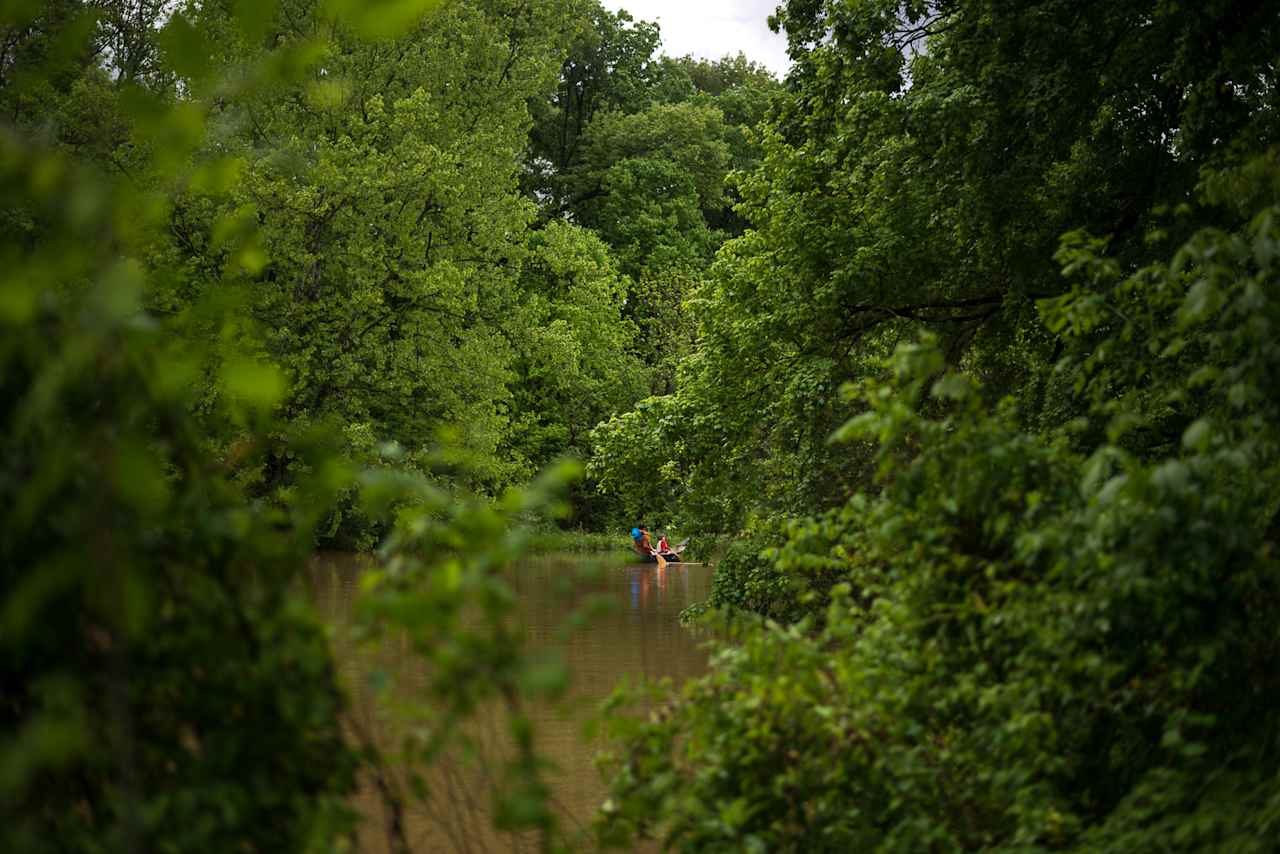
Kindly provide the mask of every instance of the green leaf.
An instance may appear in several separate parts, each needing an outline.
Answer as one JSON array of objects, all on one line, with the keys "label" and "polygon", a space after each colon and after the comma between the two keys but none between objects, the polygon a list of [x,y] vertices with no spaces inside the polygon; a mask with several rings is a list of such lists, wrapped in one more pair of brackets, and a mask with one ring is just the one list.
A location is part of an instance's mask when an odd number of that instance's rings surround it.
[{"label": "green leaf", "polygon": [[552,699],[562,696],[569,686],[569,670],[561,653],[554,651],[544,651],[538,654],[530,656],[520,674],[520,684],[523,689],[533,694]]},{"label": "green leaf", "polygon": [[279,0],[234,0],[234,20],[248,41],[253,42],[258,42],[266,35],[277,13],[279,5]]},{"label": "green leaf", "polygon": [[175,12],[169,19],[159,34],[158,41],[164,52],[168,64],[180,75],[189,79],[200,79],[207,75],[211,69],[210,58],[213,52],[204,31],[193,23],[181,12]]},{"label": "green leaf", "polygon": [[192,193],[203,195],[220,195],[225,194],[236,188],[241,182],[247,165],[245,159],[240,157],[219,157],[202,164],[193,172],[188,184]]},{"label": "green leaf", "polygon": [[1156,468],[1152,475],[1152,483],[1158,488],[1167,493],[1176,493],[1185,491],[1189,485],[1191,472],[1190,468],[1184,463],[1179,460],[1168,460]]},{"label": "green leaf", "polygon": [[841,443],[860,438],[874,438],[878,433],[881,423],[881,414],[871,410],[850,419],[833,433],[828,442],[833,443]]},{"label": "green leaf", "polygon": [[1189,289],[1178,315],[1179,326],[1184,328],[1188,326],[1205,322],[1218,311],[1222,303],[1223,297],[1218,288],[1206,278],[1200,278]]},{"label": "green leaf", "polygon": [[256,408],[268,409],[278,404],[284,397],[286,390],[286,381],[283,373],[276,365],[252,359],[237,359],[226,364],[223,369],[222,376],[225,388],[232,397]]},{"label": "green leaf", "polygon": [[1207,451],[1214,435],[1213,427],[1211,421],[1206,418],[1200,418],[1193,422],[1184,432],[1182,439],[1182,444],[1185,449],[1202,454]]},{"label": "green leaf", "polygon": [[1197,369],[1188,377],[1187,386],[1192,389],[1201,387],[1214,382],[1219,378],[1221,372],[1217,367],[1205,365]]},{"label": "green leaf", "polygon": [[94,320],[113,323],[133,317],[140,311],[145,279],[141,265],[133,259],[123,259],[115,264],[105,276],[95,296]]},{"label": "green leaf", "polygon": [[973,390],[970,381],[959,373],[949,372],[932,386],[931,394],[935,397],[943,399],[960,400],[968,398]]},{"label": "green leaf", "polygon": [[169,493],[165,468],[156,451],[137,439],[122,440],[115,449],[114,460],[114,476],[116,492],[124,502],[134,507],[141,515],[152,515],[160,512],[168,505]]},{"label": "green leaf", "polygon": [[327,13],[339,21],[351,27],[353,31],[363,38],[371,40],[384,40],[400,36],[442,5],[442,0],[326,0],[324,7]]}]

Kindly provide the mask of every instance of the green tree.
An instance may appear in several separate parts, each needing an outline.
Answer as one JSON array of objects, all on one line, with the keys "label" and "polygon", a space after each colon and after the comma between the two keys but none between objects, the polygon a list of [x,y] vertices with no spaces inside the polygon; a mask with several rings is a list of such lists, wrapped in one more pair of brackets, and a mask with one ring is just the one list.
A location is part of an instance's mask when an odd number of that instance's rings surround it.
[{"label": "green tree", "polygon": [[[765,119],[774,94],[781,89],[778,81],[768,69],[749,60],[742,52],[714,61],[694,58],[690,56],[664,60],[672,69],[672,76],[682,75],[687,77],[695,93],[687,100],[708,103],[721,110],[729,129],[726,139],[730,146],[732,169],[748,171],[758,166],[762,153],[753,131]],[[738,237],[746,223],[736,219],[730,231]],[[713,222],[716,227],[726,227]],[[729,191],[735,190],[731,183]]]},{"label": "green tree", "polygon": [[574,220],[595,231],[612,247],[621,268],[634,282],[626,297],[625,314],[639,326],[644,361],[653,368],[652,391],[669,391],[674,383],[675,366],[691,348],[697,329],[684,304],[725,236],[710,226],[729,205],[725,181],[730,167],[729,131],[719,110],[707,104],[688,103],[660,104],[634,114],[612,112],[598,116],[587,131],[580,163],[569,176]]},{"label": "green tree", "polygon": [[629,113],[649,106],[660,66],[654,55],[661,39],[657,23],[635,20],[624,10],[609,12],[596,0],[591,0],[579,21],[580,27],[564,58],[557,87],[549,99],[533,101],[534,123],[530,136],[525,178],[526,186],[550,211],[562,211],[567,201],[562,179],[579,161],[583,136],[597,112],[616,110]]},{"label": "green tree", "polygon": [[722,113],[715,109],[688,104],[659,105],[635,114],[612,113],[599,117],[589,128],[581,163],[573,175],[575,220],[598,231],[617,253],[625,271],[633,275],[645,267],[662,268],[684,263],[706,263],[718,242],[706,223],[706,214],[725,204],[725,179],[730,162]]},{"label": "green tree", "polygon": [[[1176,851],[1268,850],[1277,820],[1272,668],[1276,637],[1270,616],[1280,579],[1273,553],[1277,497],[1271,472],[1280,460],[1274,390],[1277,248],[1277,166],[1273,157],[1208,180],[1205,200],[1246,214],[1233,228],[1199,230],[1171,256],[1126,276],[1098,246],[1072,238],[1059,254],[1073,291],[1039,306],[1069,355],[1062,368],[1082,392],[1077,417],[1047,436],[1028,430],[1013,397],[990,409],[977,383],[948,367],[937,341],[897,348],[890,383],[868,381],[855,391],[867,409],[838,432],[839,441],[873,441],[880,489],[855,493],[841,508],[791,527],[785,545],[761,557],[788,587],[747,606],[764,611],[788,600],[808,602],[809,616],[791,625],[737,622],[736,644],[719,654],[711,675],[668,698],[658,715],[617,721],[625,744],[601,831],[615,840],[652,829],[683,850],[918,850],[932,846],[951,849],[1119,851],[1154,845]],[[1174,443],[1148,442],[1149,432],[1177,424]]]},{"label": "green tree", "polygon": [[[654,832],[681,850],[1201,850],[1267,850],[1277,822],[1270,669],[1275,640],[1266,616],[1275,598],[1276,429],[1271,341],[1276,241],[1276,90],[1273,70],[1280,20],[1263,5],[818,2],[780,7],[796,65],[767,122],[762,167],[739,182],[751,230],[725,247],[694,299],[702,323],[699,348],[682,366],[676,391],[601,426],[593,470],[603,489],[626,495],[648,471],[673,472],[686,493],[665,497],[707,528],[786,531],[781,545],[732,553],[712,600],[733,607],[733,644],[720,650],[709,676],[616,722],[623,741],[600,830],[611,843]],[[891,382],[871,380],[890,351]]]},{"label": "green tree", "polygon": [[584,457],[588,432],[600,421],[629,408],[648,386],[646,372],[635,351],[636,328],[621,315],[628,281],[616,269],[607,246],[589,231],[563,222],[553,222],[530,236],[530,254],[521,271],[520,302],[513,310],[513,320],[525,329],[511,382],[514,418],[507,439],[531,474],[544,468],[566,452]]},{"label": "green tree", "polygon": [[[354,823],[344,800],[353,788],[356,756],[344,743],[339,723],[341,706],[325,635],[295,587],[321,514],[346,475],[322,437],[279,429],[270,413],[283,390],[278,371],[244,356],[217,369],[224,396],[198,420],[201,370],[215,361],[208,348],[184,334],[195,326],[225,329],[252,323],[233,301],[200,303],[178,319],[147,310],[149,295],[175,271],[148,263],[172,208],[171,187],[201,181],[184,160],[202,133],[207,103],[174,100],[162,85],[170,76],[155,51],[122,40],[110,13],[99,28],[94,8],[65,4],[24,19],[4,13],[14,64],[7,66],[2,97],[13,107],[0,134],[3,192],[0,384],[3,388],[0,557],[6,569],[0,584],[0,678],[5,699],[0,717],[0,759],[5,849],[22,851],[258,848],[299,849],[337,838]],[[309,467],[289,501],[252,501],[239,481],[285,442]],[[210,453],[227,436],[237,436],[233,454]]]},{"label": "green tree", "polygon": [[[383,782],[390,758],[352,739],[325,631],[307,601],[307,569],[319,529],[339,494],[358,487],[370,518],[397,520],[384,557],[389,571],[370,574],[365,602],[370,635],[394,626],[413,637],[423,658],[456,668],[410,711],[435,725],[431,749],[412,751],[411,781],[439,752],[462,743],[463,721],[484,701],[501,697],[515,746],[492,793],[504,830],[540,832],[545,849],[556,840],[542,757],[535,753],[522,697],[555,695],[565,678],[555,663],[530,656],[510,628],[513,600],[500,575],[528,539],[514,522],[553,502],[565,471],[493,504],[441,489],[466,465],[466,448],[418,464],[431,475],[396,469],[394,447],[370,470],[351,462],[351,425],[332,422],[339,408],[290,409],[310,385],[274,324],[291,310],[263,298],[280,282],[269,273],[303,264],[281,254],[299,211],[250,206],[252,197],[284,205],[338,189],[372,215],[383,211],[353,177],[335,175],[337,162],[356,172],[350,141],[316,132],[312,148],[284,135],[277,108],[315,119],[335,95],[325,80],[359,44],[370,50],[390,36],[387,9],[332,3],[322,26],[291,30],[310,5],[282,3],[279,20],[257,8],[200,6],[201,28],[177,14],[155,29],[154,4],[137,5],[131,38],[147,37],[126,71],[115,18],[94,5],[7,6],[2,13],[0,172],[0,643],[0,849],[16,851],[347,850],[357,820],[348,802],[360,772]],[[420,19],[432,4],[398,4],[390,28],[445,36]],[[580,302],[586,308],[616,281],[604,263]],[[477,11],[454,8],[451,23],[492,34]],[[324,272],[351,261],[350,235],[330,268],[319,255],[305,260]],[[379,788],[392,812],[404,806],[403,790]],[[293,189],[279,175],[302,160]],[[521,208],[496,192],[496,209]],[[584,321],[582,339],[606,334]],[[470,46],[486,57],[497,50],[488,42]],[[269,476],[284,462],[290,477]],[[394,137],[390,118],[377,131]]]},{"label": "green tree", "polygon": [[[719,461],[697,456],[689,464],[729,471],[732,491],[763,513],[792,511],[797,497],[812,510],[838,502],[862,476],[862,458],[832,452],[825,439],[848,414],[836,390],[924,328],[938,334],[949,361],[980,377],[993,400],[1015,390],[1024,400],[1024,417],[1047,428],[1073,416],[1051,387],[1056,341],[1044,332],[1034,301],[1062,293],[1065,286],[1052,259],[1060,234],[1078,228],[1110,237],[1107,254],[1128,270],[1143,264],[1155,245],[1169,250],[1218,215],[1211,207],[1169,224],[1159,214],[1191,199],[1202,168],[1237,163],[1278,140],[1272,64],[1280,39],[1276,18],[1263,4],[1108,4],[1094,15],[1089,4],[1047,1],[1016,5],[982,2],[910,3],[870,1],[786,3],[775,20],[787,32],[795,65],[762,134],[762,166],[737,182],[750,231],[722,251],[707,284],[695,295],[702,353],[677,392],[721,434]],[[759,488],[761,480],[790,486],[775,494]],[[712,440],[689,438],[685,446],[714,447]]]},{"label": "green tree", "polygon": [[[496,454],[506,425],[508,368],[514,353],[511,338],[521,334],[502,309],[511,302],[534,209],[517,192],[517,170],[529,124],[527,100],[551,85],[569,4],[452,4],[394,40],[369,42],[359,32],[338,28],[316,68],[296,87],[261,91],[224,107],[209,151],[236,157],[237,180],[223,199],[188,198],[175,214],[173,251],[192,272],[192,282],[240,242],[236,231],[218,233],[210,226],[220,214],[257,229],[252,259],[254,314],[270,332],[265,348],[292,380],[288,414],[297,421],[335,417],[353,432],[424,449],[447,426],[474,455],[473,477],[490,490],[512,481],[518,471]],[[330,23],[312,3],[286,6],[275,24],[276,38],[299,42],[330,31]],[[253,56],[258,48],[246,42],[235,55]]]}]

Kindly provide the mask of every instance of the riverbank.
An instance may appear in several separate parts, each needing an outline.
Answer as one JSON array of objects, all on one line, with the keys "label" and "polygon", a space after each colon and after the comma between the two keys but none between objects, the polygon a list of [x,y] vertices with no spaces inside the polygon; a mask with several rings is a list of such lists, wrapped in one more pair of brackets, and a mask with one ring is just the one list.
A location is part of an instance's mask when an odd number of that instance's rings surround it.
[{"label": "riverbank", "polygon": [[585,553],[617,551],[629,545],[625,535],[597,532],[552,530],[535,532],[530,539],[531,550],[537,553]]}]

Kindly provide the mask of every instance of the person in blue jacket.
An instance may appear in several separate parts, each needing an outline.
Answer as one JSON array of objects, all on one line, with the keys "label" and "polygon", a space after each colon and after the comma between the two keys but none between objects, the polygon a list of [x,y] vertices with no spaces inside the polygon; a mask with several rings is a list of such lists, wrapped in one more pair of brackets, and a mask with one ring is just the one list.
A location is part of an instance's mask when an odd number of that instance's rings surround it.
[{"label": "person in blue jacket", "polygon": [[647,529],[643,526],[638,526],[631,529],[631,535],[636,551],[639,555],[647,557],[652,555],[654,551]]}]

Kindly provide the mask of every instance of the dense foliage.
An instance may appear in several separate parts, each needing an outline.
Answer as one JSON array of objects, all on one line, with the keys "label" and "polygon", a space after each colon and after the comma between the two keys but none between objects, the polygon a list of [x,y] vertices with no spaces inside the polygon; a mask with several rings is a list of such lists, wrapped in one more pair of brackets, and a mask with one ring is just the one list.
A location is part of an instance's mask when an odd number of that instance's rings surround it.
[{"label": "dense foliage", "polygon": [[[686,849],[833,850],[876,849],[1270,850],[1277,826],[1274,668],[1280,569],[1274,557],[1276,500],[1275,322],[1280,208],[1272,203],[1239,232],[1201,232],[1173,258],[1117,281],[1106,296],[1067,296],[1044,306],[1047,324],[1072,341],[1097,337],[1061,366],[1086,389],[1107,388],[1076,422],[1048,437],[1026,431],[1012,398],[989,411],[973,381],[947,369],[936,342],[899,348],[890,385],[869,382],[860,396],[869,409],[841,429],[841,439],[871,438],[878,443],[879,495],[857,494],[839,509],[794,527],[773,560],[776,570],[801,583],[812,578],[811,601],[831,603],[795,624],[763,623],[720,652],[712,676],[686,687],[653,722],[619,719],[629,743],[605,825],[607,835],[660,827],[668,842]],[[1179,410],[1178,441],[1156,453],[1136,453],[1132,435],[1167,419]],[[1092,277],[1115,277],[1115,266],[1084,248],[1063,254]],[[1079,441],[1096,422],[1107,437],[1096,445]],[[1131,345],[1143,358],[1110,360]]]},{"label": "dense foliage", "polygon": [[[710,603],[723,609],[729,636],[709,676],[659,698],[657,714],[615,718],[614,792],[598,828],[609,843],[651,834],[682,850],[1270,850],[1278,827],[1273,655],[1280,569],[1275,562],[1277,437],[1275,344],[1280,173],[1276,76],[1280,16],[1263,4],[787,2],[777,13],[797,63],[765,129],[763,165],[740,183],[750,230],[722,250],[700,295],[702,346],[682,367],[678,389],[596,430],[601,487],[643,497],[708,528],[784,532],[729,553]],[[632,485],[646,469],[662,471],[666,484]]]},{"label": "dense foliage", "polygon": [[[5,850],[341,850],[358,843],[352,792],[371,791],[383,802],[387,847],[407,851],[406,809],[440,796],[424,781],[433,763],[477,760],[469,721],[496,712],[505,737],[483,793],[496,827],[548,850],[571,845],[552,805],[526,703],[565,691],[561,663],[525,650],[504,573],[534,538],[521,523],[623,529],[640,520],[730,539],[706,607],[725,632],[708,676],[613,712],[612,795],[595,824],[602,846],[653,836],[680,850],[1270,850],[1280,830],[1277,682],[1280,508],[1280,275],[1280,12],[1262,0],[788,0],[774,14],[795,63],[783,84],[741,55],[714,61],[660,56],[658,27],[590,0],[186,0],[24,0],[0,5],[0,840]],[[364,643],[403,642],[427,676],[411,697],[386,687],[405,737],[384,745],[350,717],[326,636],[307,599],[307,565],[318,544],[378,545],[356,609]]]},{"label": "dense foliage", "polygon": [[1048,426],[1073,417],[1073,404],[1046,396],[1043,367],[1057,360],[1056,343],[1040,322],[1035,301],[1061,294],[1065,286],[1053,257],[1062,233],[1079,229],[1109,239],[1107,255],[1129,270],[1173,250],[1199,226],[1220,222],[1212,206],[1171,221],[1159,214],[1192,201],[1203,168],[1240,163],[1279,139],[1274,62],[1280,51],[1280,26],[1267,3],[898,2],[891,0],[785,3],[776,19],[789,36],[795,65],[762,133],[763,163],[737,181],[749,230],[721,250],[710,277],[693,294],[702,339],[671,399],[603,426],[598,435],[600,481],[622,496],[650,487],[623,473],[610,460],[645,454],[643,469],[667,471],[677,488],[661,512],[707,530],[734,530],[755,514],[805,513],[831,506],[866,481],[866,456],[829,446],[826,438],[854,411],[839,400],[839,386],[866,374],[900,342],[928,329],[938,335],[947,360],[982,378],[989,399],[1018,393],[1028,422]]},{"label": "dense foliage", "polygon": [[[525,490],[508,490],[568,450],[593,423],[643,393],[643,366],[625,355],[634,331],[621,317],[623,281],[605,245],[591,233],[561,222],[534,231],[534,206],[516,190],[532,98],[550,87],[575,17],[569,4],[413,3],[369,10],[363,4],[82,2],[6,4],[0,18],[0,185],[0,515],[0,847],[7,851],[345,850],[356,837],[352,793],[371,784],[393,815],[431,794],[411,784],[447,750],[466,750],[465,721],[491,703],[513,738],[502,776],[474,796],[492,801],[501,830],[536,833],[549,850],[560,838],[522,701],[559,692],[565,677],[555,661],[529,655],[509,623],[514,603],[502,575],[529,540],[517,521],[560,514],[567,469]],[[437,686],[404,707],[432,741],[407,755],[364,740],[347,711],[327,636],[308,601],[307,564],[319,541],[349,528],[350,513],[389,533],[361,606],[370,644],[387,632],[412,633],[423,666],[442,668]],[[385,828],[392,851],[410,846],[403,823]],[[488,619],[458,621],[479,606]]]}]

